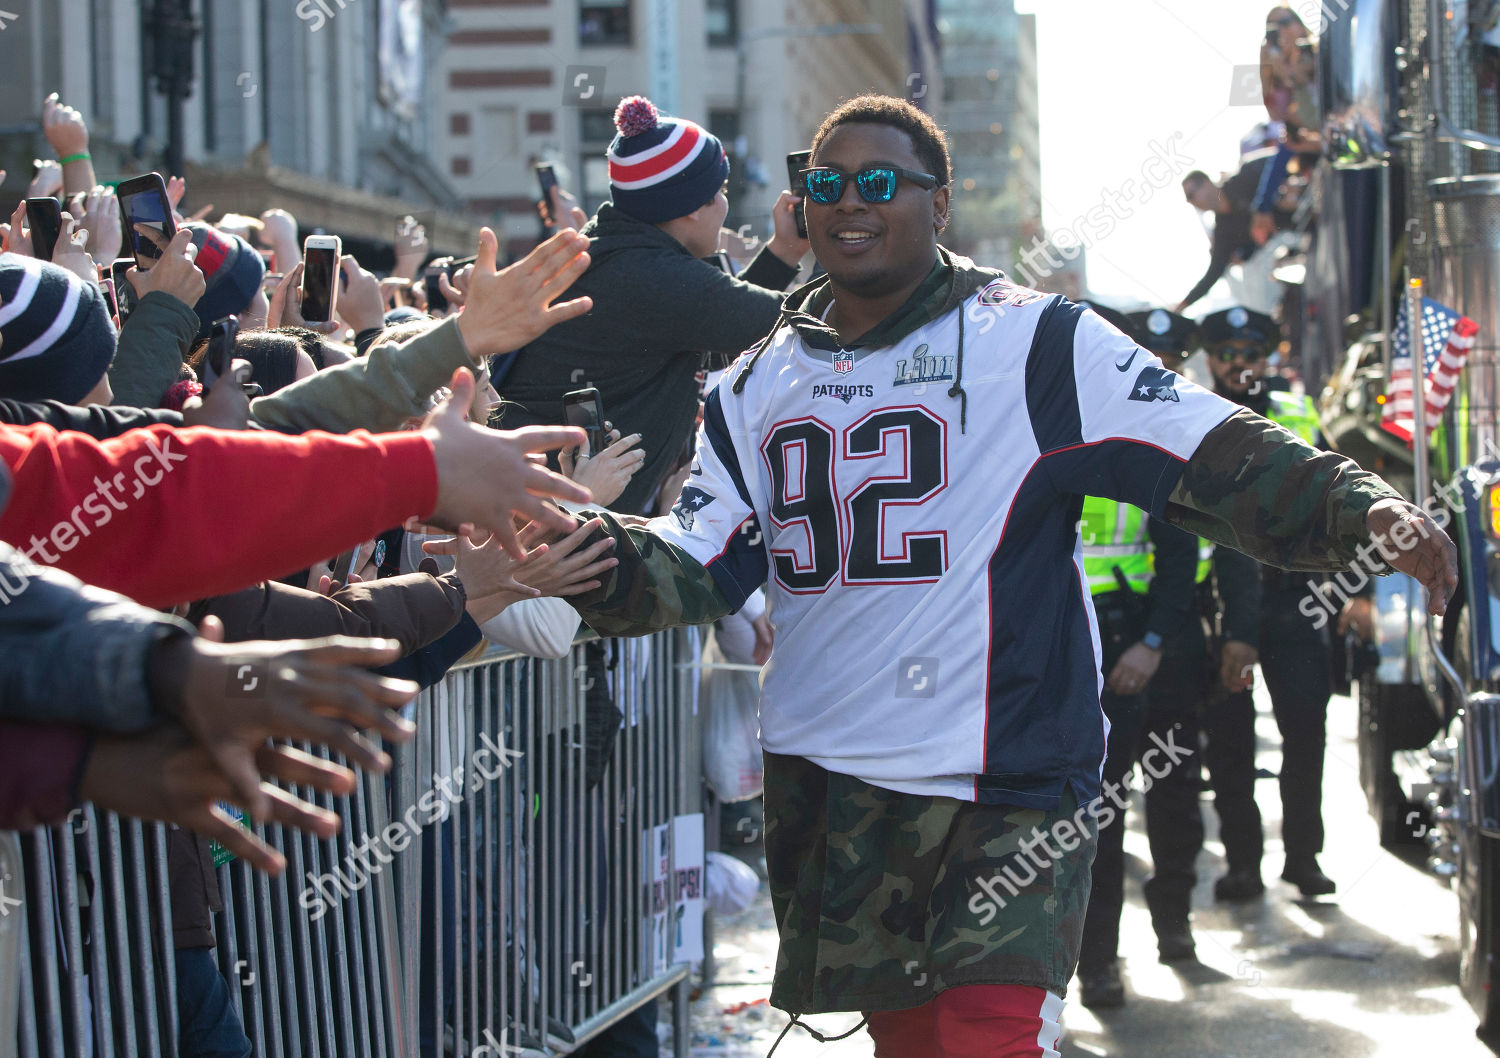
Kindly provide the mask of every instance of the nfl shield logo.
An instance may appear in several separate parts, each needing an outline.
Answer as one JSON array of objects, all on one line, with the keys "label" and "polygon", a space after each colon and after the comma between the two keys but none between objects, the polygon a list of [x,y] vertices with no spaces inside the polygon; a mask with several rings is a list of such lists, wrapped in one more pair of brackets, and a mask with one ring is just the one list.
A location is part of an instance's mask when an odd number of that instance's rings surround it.
[{"label": "nfl shield logo", "polygon": [[832,362],[835,373],[840,374],[846,374],[853,370],[854,362],[854,358],[852,352],[844,351],[840,351],[834,354]]}]

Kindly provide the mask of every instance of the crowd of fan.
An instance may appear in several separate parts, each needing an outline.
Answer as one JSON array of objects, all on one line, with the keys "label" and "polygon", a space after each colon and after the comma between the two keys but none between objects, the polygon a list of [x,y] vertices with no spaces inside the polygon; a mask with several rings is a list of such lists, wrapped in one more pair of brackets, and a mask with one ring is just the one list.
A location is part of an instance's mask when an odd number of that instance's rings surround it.
[{"label": "crowd of fan", "polygon": [[[806,250],[787,194],[777,206],[776,235],[739,278],[704,260],[720,249],[728,163],[721,145],[703,129],[690,162],[620,188],[591,220],[556,194],[557,233],[504,269],[492,230],[479,229],[471,261],[437,263],[437,300],[427,298],[428,248],[421,226],[406,218],[391,275],[379,277],[345,254],[332,320],[307,322],[300,222],[286,210],[184,216],[185,182],[166,181],[176,232],[125,227],[117,195],[94,175],[85,117],[53,96],[44,103],[43,130],[59,161],[39,163],[27,199],[60,198],[62,225],[47,261],[23,201],[0,229],[0,681],[0,830],[59,822],[79,802],[168,824],[184,1053],[250,1053],[229,1003],[207,1003],[224,988],[213,960],[211,839],[259,870],[281,871],[286,859],[224,809],[328,837],[339,819],[286,790],[293,784],[341,795],[354,787],[350,769],[291,747],[293,741],[329,748],[354,767],[383,772],[391,762],[378,743],[413,737],[401,708],[487,642],[543,658],[567,655],[581,626],[568,598],[598,587],[613,543],[570,515],[590,503],[634,515],[666,514],[686,478],[705,371],[765,334]],[[611,162],[642,156],[685,127],[639,99],[622,104]],[[563,392],[594,387],[610,417],[601,451],[590,451],[583,431],[563,426]],[[212,364],[214,339],[236,317],[231,364]],[[769,653],[769,625],[759,619],[750,653]]]}]

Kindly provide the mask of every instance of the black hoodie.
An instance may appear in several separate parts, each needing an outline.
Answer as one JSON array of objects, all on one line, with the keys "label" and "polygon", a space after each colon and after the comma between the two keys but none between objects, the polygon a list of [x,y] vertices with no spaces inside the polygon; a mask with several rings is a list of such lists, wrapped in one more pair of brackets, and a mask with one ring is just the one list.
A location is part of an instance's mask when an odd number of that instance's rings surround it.
[{"label": "black hoodie", "polygon": [[563,424],[562,395],[589,386],[599,389],[605,415],[623,434],[640,433],[647,459],[612,508],[631,514],[641,512],[671,469],[689,437],[697,412],[698,391],[693,379],[708,353],[723,354],[726,361],[767,335],[779,314],[783,289],[797,273],[764,248],[737,279],[696,258],[670,235],[605,203],[582,232],[590,238],[591,267],[558,301],[589,295],[595,302],[589,314],[556,326],[522,349],[497,387],[509,403],[503,418],[504,427]]}]

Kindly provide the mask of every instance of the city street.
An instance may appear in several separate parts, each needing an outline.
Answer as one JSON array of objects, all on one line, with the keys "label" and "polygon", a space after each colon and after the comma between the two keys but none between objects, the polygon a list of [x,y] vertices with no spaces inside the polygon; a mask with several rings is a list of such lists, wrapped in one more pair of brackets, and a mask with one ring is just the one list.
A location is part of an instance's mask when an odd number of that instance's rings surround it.
[{"label": "city street", "polygon": [[[1456,897],[1438,878],[1380,849],[1357,780],[1354,701],[1340,697],[1331,702],[1324,798],[1328,843],[1321,865],[1339,884],[1338,895],[1319,901],[1298,901],[1295,888],[1280,882],[1279,801],[1274,780],[1260,780],[1257,793],[1267,825],[1266,897],[1243,905],[1213,905],[1212,881],[1223,870],[1211,809],[1209,850],[1200,861],[1201,884],[1195,895],[1195,927],[1200,965],[1170,968],[1156,962],[1154,937],[1139,889],[1148,865],[1147,842],[1134,809],[1126,846],[1130,859],[1122,942],[1130,998],[1124,1009],[1095,1014],[1070,999],[1064,1017],[1063,1058],[1105,1055],[1196,1058],[1415,1056],[1440,1053],[1451,1058],[1482,1058],[1493,1053],[1473,1036],[1474,1017],[1457,988]],[[764,1056],[788,1019],[762,1003],[731,1014],[723,1011],[767,997],[775,945],[769,902],[763,889],[758,902],[742,916],[719,924],[719,984],[695,1003],[693,1056]],[[874,1051],[864,1030],[839,1043],[821,1044],[795,1029],[777,1050],[777,1058],[868,1058]],[[1260,767],[1277,770],[1279,738],[1260,687]],[[835,1036],[857,1023],[857,1015],[828,1015],[811,1019],[818,1030]]]}]

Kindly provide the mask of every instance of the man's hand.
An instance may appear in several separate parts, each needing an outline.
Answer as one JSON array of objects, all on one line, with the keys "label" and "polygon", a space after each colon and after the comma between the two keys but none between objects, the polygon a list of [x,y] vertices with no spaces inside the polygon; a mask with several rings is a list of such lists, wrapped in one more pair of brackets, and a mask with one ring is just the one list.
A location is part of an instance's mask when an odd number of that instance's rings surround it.
[{"label": "man's hand", "polygon": [[34,256],[33,248],[29,229],[25,227],[26,215],[26,205],[23,200],[15,209],[8,224],[7,251],[23,256]]},{"label": "man's hand", "polygon": [[288,212],[282,209],[273,208],[266,211],[260,216],[261,228],[260,235],[261,247],[274,253],[276,269],[287,274],[301,259],[301,248],[298,237],[298,225],[296,219]]},{"label": "man's hand", "polygon": [[71,215],[63,214],[58,240],[54,247],[52,261],[60,267],[67,269],[88,284],[97,285],[100,277],[95,263],[87,249],[88,231],[77,230],[77,222]]},{"label": "man's hand", "polygon": [[296,326],[326,335],[331,335],[343,331],[343,325],[336,320],[314,323],[305,320],[300,312],[301,282],[305,265],[300,261],[281,281],[270,299],[265,329],[272,330],[288,326]]},{"label": "man's hand", "polygon": [[[97,738],[89,754],[80,783],[80,796],[103,809],[138,818],[173,823],[215,841],[257,870],[277,875],[285,868],[285,857],[231,819],[215,802],[228,801],[246,807],[237,788],[215,763],[207,751],[176,723],[169,723],[135,736]],[[247,748],[257,775],[257,796],[264,804],[263,818],[327,839],[339,830],[339,817],[259,779],[260,775],[342,796],[354,790],[353,772],[293,748],[265,743]]]},{"label": "man's hand", "polygon": [[1420,507],[1401,499],[1385,499],[1374,504],[1368,512],[1366,524],[1372,539],[1386,542],[1398,555],[1389,563],[1397,570],[1414,577],[1428,592],[1428,613],[1438,616],[1445,614],[1447,603],[1458,586],[1457,550],[1452,541]]},{"label": "man's hand", "polygon": [[55,197],[62,193],[64,185],[62,169],[59,163],[53,160],[38,160],[33,161],[37,171],[28,188],[27,198]]},{"label": "man's hand", "polygon": [[425,554],[455,557],[455,570],[469,599],[479,599],[502,593],[521,598],[532,598],[541,593],[516,579],[515,573],[531,560],[545,554],[547,545],[540,545],[528,552],[526,558],[519,563],[494,542],[475,543],[473,531],[462,531],[457,535],[444,539],[424,541],[421,548]]},{"label": "man's hand", "polygon": [[344,255],[340,265],[348,282],[337,301],[337,315],[357,334],[367,330],[378,329],[384,326],[385,304],[381,291],[380,282],[374,274],[362,268],[352,255]]},{"label": "man's hand", "polygon": [[579,206],[576,198],[559,186],[553,186],[549,193],[552,221],[547,221],[543,203],[538,202],[538,212],[546,225],[554,230],[569,228],[580,231],[587,223],[589,219],[588,214]]},{"label": "man's hand", "polygon": [[1161,660],[1161,651],[1138,641],[1123,652],[1112,669],[1106,682],[1108,689],[1118,695],[1127,696],[1141,693],[1157,670]]},{"label": "man's hand", "polygon": [[502,270],[497,270],[498,241],[493,231],[487,226],[481,232],[478,254],[469,288],[466,306],[457,323],[471,356],[478,359],[518,349],[559,323],[590,312],[593,302],[588,296],[553,306],[552,302],[566,291],[588,268],[587,239],[575,231],[562,231],[548,239],[521,260]]},{"label": "man's hand", "polygon": [[453,274],[451,281],[446,270],[438,274],[439,288],[454,311],[462,309],[466,304],[474,270],[474,265],[467,265]]},{"label": "man's hand", "polygon": [[107,265],[119,257],[123,242],[122,220],[116,196],[104,186],[96,186],[85,197],[79,207],[73,210],[73,214],[89,234],[88,244],[92,249],[91,254],[99,263]]},{"label": "man's hand", "polygon": [[810,241],[798,235],[794,208],[801,199],[790,191],[783,191],[772,208],[773,224],[773,235],[767,247],[770,251],[790,267],[799,267],[802,260],[810,250]]},{"label": "man's hand", "polygon": [[763,666],[768,662],[773,652],[774,640],[774,629],[768,616],[763,614],[752,621],[755,637],[752,659],[755,664]]},{"label": "man's hand", "polygon": [[89,133],[82,114],[74,108],[61,104],[59,94],[54,92],[43,101],[42,122],[44,135],[60,159],[73,155],[87,152],[89,147]]},{"label": "man's hand", "polygon": [[136,224],[136,231],[164,249],[162,255],[147,272],[133,266],[125,275],[140,299],[153,291],[159,291],[175,298],[190,308],[194,307],[202,297],[206,288],[206,279],[194,262],[197,252],[190,229],[180,229],[169,242],[163,242],[162,233],[147,225]]},{"label": "man's hand", "polygon": [[584,504],[591,498],[587,490],[528,458],[529,454],[582,444],[586,434],[575,427],[529,427],[514,431],[495,431],[466,421],[465,414],[473,402],[476,383],[472,372],[461,367],[451,376],[449,397],[428,415],[422,428],[433,448],[438,477],[438,503],[430,521],[455,527],[468,522],[495,535],[508,554],[519,562],[526,557],[512,522],[512,512],[561,532],[574,528],[572,519],[544,500],[551,497]]},{"label": "man's hand", "polygon": [[[603,527],[602,520],[595,518],[578,526],[567,536],[549,545],[543,555],[532,559],[517,571],[517,578],[546,597],[566,597],[581,594],[599,587],[601,582],[594,579],[619,563],[611,554],[616,542],[609,536],[587,547],[583,547],[584,542]],[[542,527],[531,525],[522,533],[523,541],[528,545],[546,535]]]},{"label": "man's hand", "polygon": [[392,274],[397,277],[415,281],[428,254],[429,246],[424,227],[414,217],[407,215],[398,225],[395,247],[395,265]]},{"label": "man's hand", "polygon": [[1221,681],[1229,691],[1234,692],[1249,689],[1254,683],[1254,667],[1258,660],[1258,649],[1240,641],[1228,640],[1223,643],[1221,650]]},{"label": "man's hand", "polygon": [[415,727],[394,711],[411,702],[419,689],[415,683],[378,676],[364,670],[397,661],[403,651],[395,641],[337,637],[308,641],[222,643],[222,626],[209,619],[198,637],[172,640],[153,649],[150,662],[153,687],[159,689],[162,707],[198,742],[257,821],[265,821],[270,806],[261,788],[253,752],[271,737],[313,742],[343,754],[354,766],[380,771],[389,768],[389,757],[354,733],[354,729],[373,729],[394,742],[410,739]]},{"label": "man's hand", "polygon": [[559,465],[565,475],[586,488],[593,494],[593,503],[606,508],[620,496],[645,461],[645,450],[638,447],[642,435],[632,434],[616,440],[595,456],[589,454],[587,441],[574,456],[574,450],[566,449],[559,453]]},{"label": "man's hand", "polygon": [[1257,246],[1264,246],[1275,231],[1274,219],[1270,213],[1257,213],[1252,216],[1251,235]]},{"label": "man's hand", "polygon": [[1337,623],[1337,633],[1342,636],[1351,629],[1362,642],[1370,643],[1375,641],[1374,610],[1372,600],[1363,596],[1356,596],[1348,599],[1342,608]]}]

